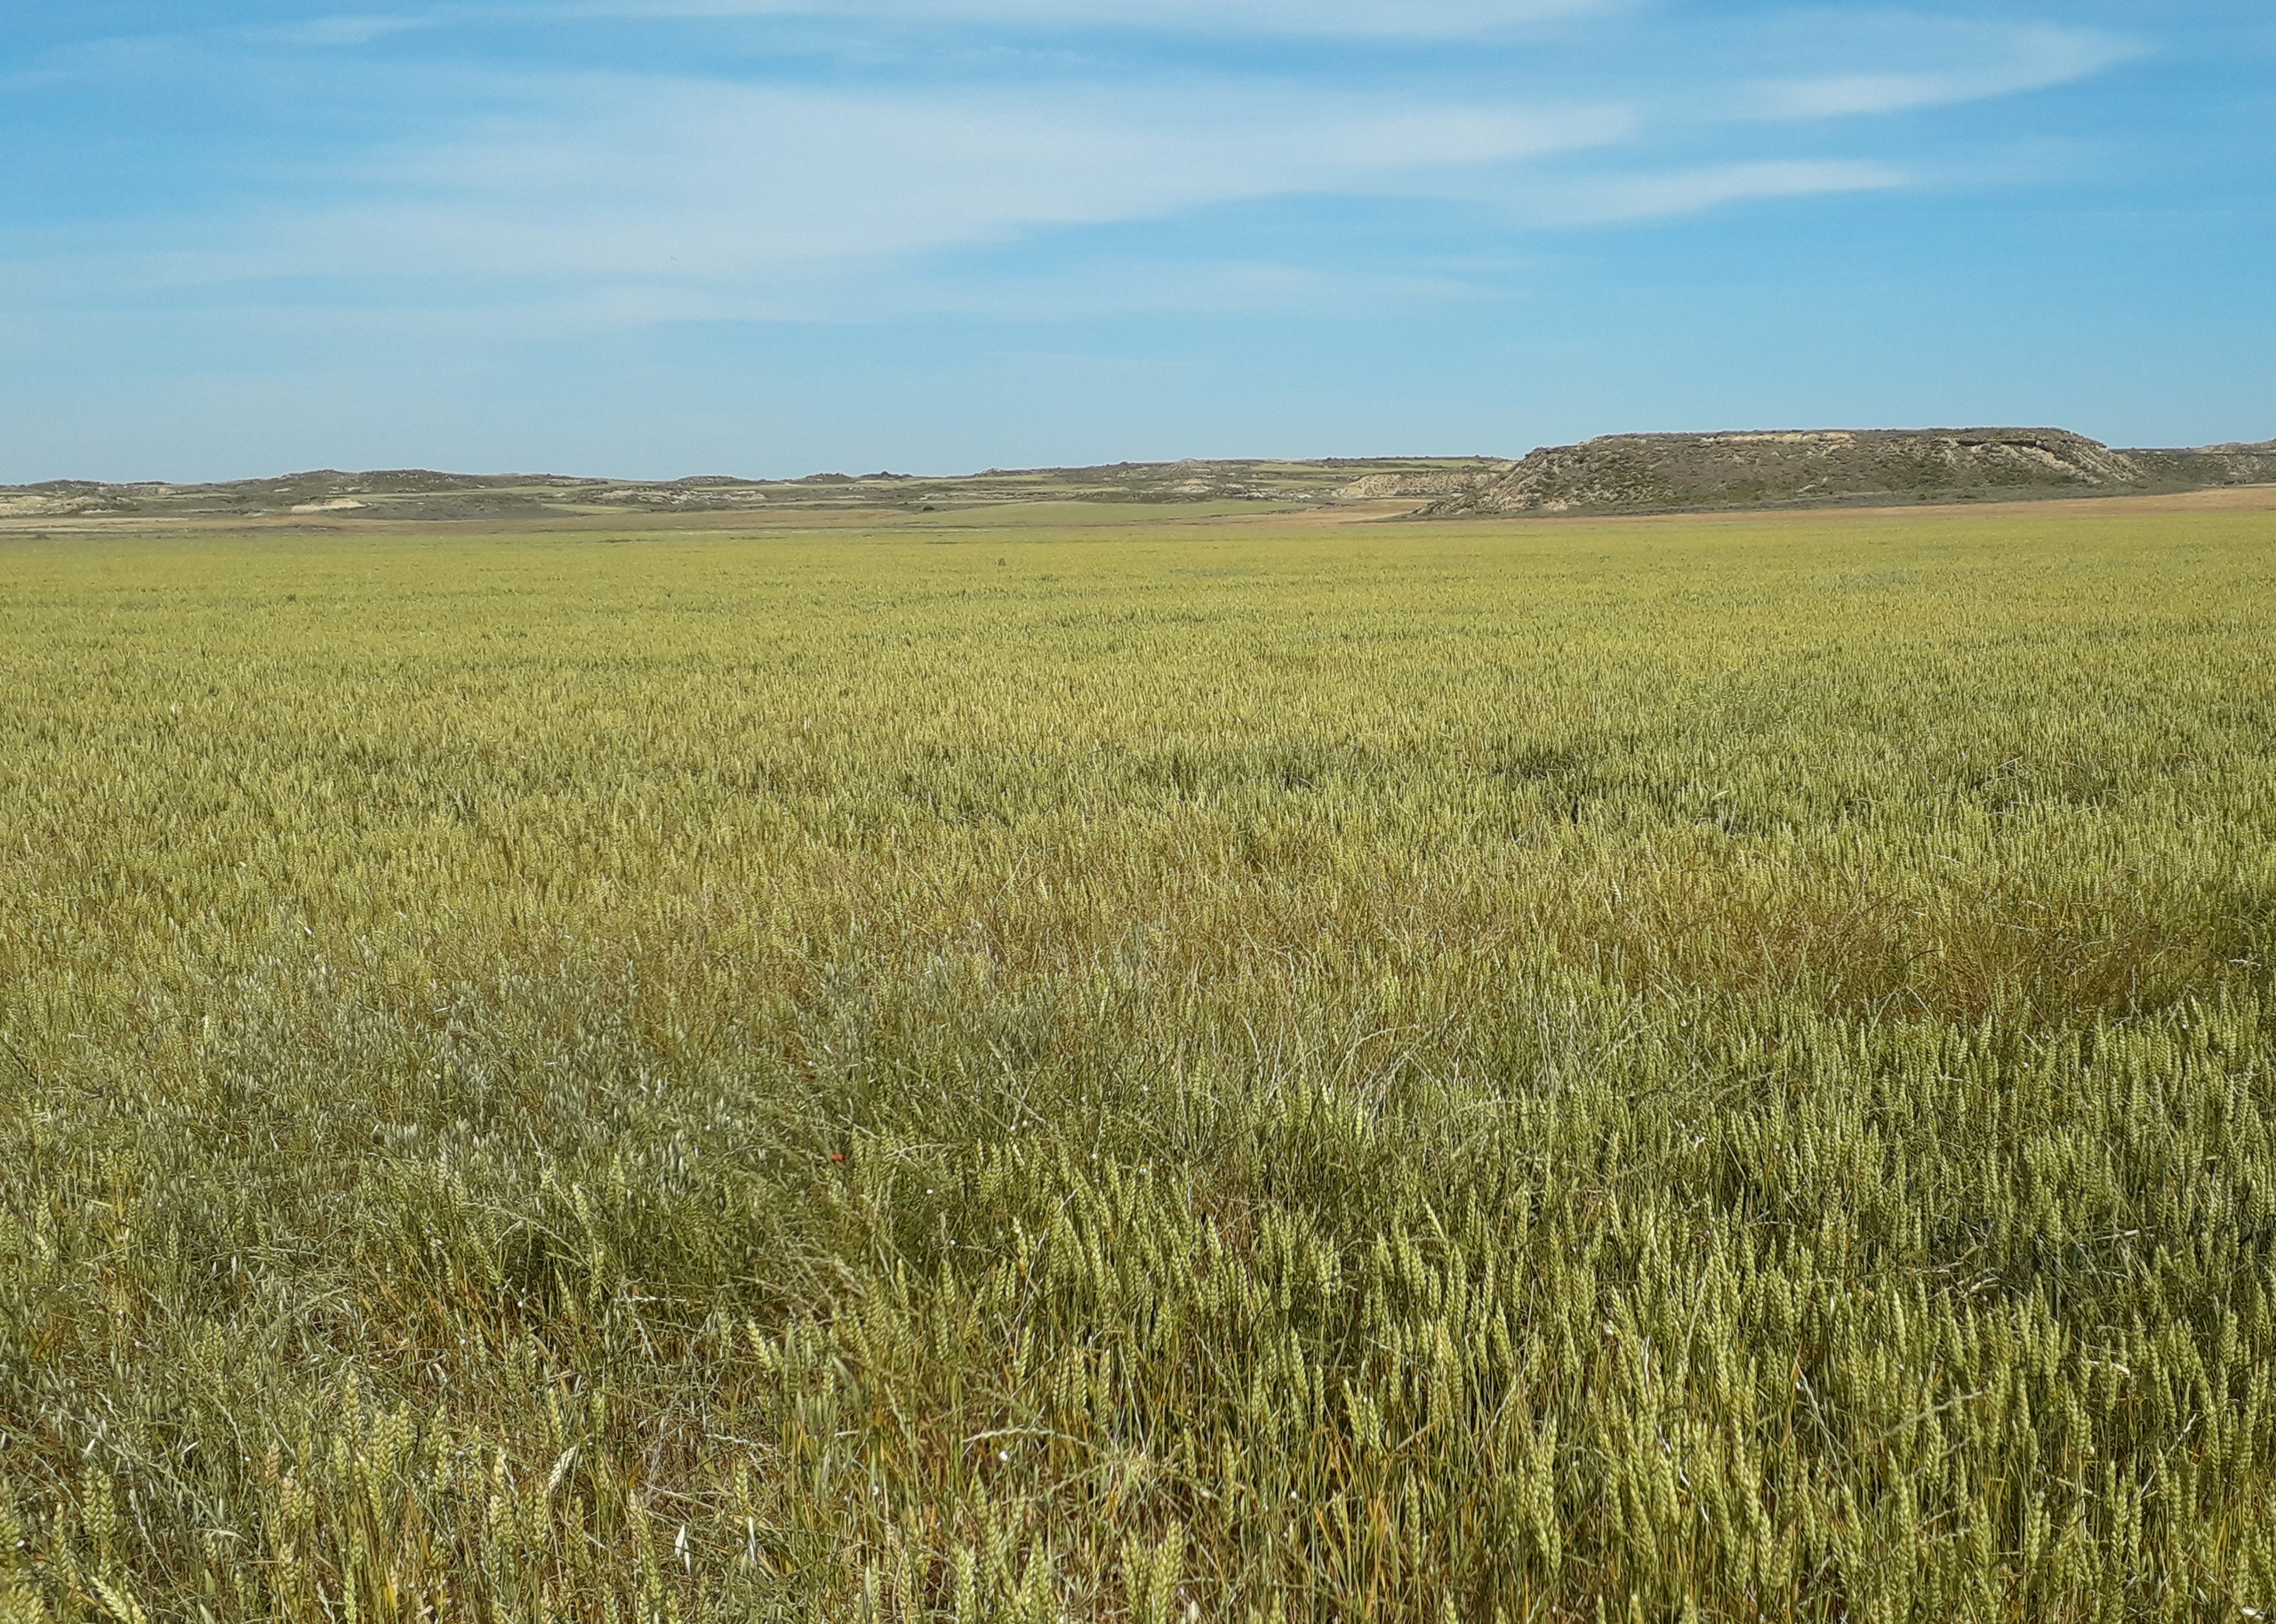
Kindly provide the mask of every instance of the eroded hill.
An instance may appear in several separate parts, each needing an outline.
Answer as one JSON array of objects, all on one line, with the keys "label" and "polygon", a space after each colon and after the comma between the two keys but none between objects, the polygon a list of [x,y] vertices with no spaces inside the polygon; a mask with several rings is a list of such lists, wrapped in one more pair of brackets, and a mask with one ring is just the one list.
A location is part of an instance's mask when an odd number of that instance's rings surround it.
[{"label": "eroded hill", "polygon": [[1287,508],[1395,498],[1429,499],[1461,493],[1512,467],[1509,461],[1476,457],[1231,460],[1121,463],[1078,468],[996,469],[966,476],[923,477],[885,472],[854,476],[831,472],[782,481],[703,475],[661,482],[550,475],[455,475],[420,469],[354,473],[326,469],[263,479],[199,484],[59,481],[0,489],[0,518],[68,521],[76,518],[300,517],[317,524],[342,520],[499,520],[594,517],[645,513],[943,511],[1033,502],[1256,505]]},{"label": "eroded hill", "polygon": [[1620,511],[1849,502],[2001,499],[2061,494],[2148,492],[2276,481],[2276,442],[2177,450],[2117,450],[2071,431],[2051,428],[1911,430],[1830,430],[1618,435],[1535,451],[1500,474],[1477,479],[1429,505],[1426,516]]},{"label": "eroded hill", "polygon": [[1617,435],[1534,451],[1519,460],[1463,458],[1177,460],[1062,468],[996,469],[957,476],[823,473],[780,481],[712,476],[646,481],[539,475],[457,475],[414,468],[354,473],[324,469],[270,478],[196,484],[68,481],[0,488],[0,520],[17,527],[137,520],[259,518],[326,525],[371,520],[524,523],[678,514],[916,515],[1045,503],[1219,506],[1221,511],[1299,510],[1406,501],[1413,516],[1437,518],[1989,500],[2080,494],[2155,493],[2276,482],[2276,440],[2184,449],[2119,450],[2057,428],[1907,430],[1823,430]]}]

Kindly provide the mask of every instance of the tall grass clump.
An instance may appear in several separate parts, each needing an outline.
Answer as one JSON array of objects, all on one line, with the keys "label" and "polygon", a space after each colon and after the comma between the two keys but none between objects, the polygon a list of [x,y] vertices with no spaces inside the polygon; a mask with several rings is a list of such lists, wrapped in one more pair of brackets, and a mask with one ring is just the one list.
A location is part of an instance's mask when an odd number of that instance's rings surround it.
[{"label": "tall grass clump", "polygon": [[2276,1609],[2276,1096],[2268,966],[2276,931],[2272,516],[2083,516],[1431,529],[683,538],[604,549],[570,537],[0,541],[0,1623],[1091,1620],[2235,1620]]}]

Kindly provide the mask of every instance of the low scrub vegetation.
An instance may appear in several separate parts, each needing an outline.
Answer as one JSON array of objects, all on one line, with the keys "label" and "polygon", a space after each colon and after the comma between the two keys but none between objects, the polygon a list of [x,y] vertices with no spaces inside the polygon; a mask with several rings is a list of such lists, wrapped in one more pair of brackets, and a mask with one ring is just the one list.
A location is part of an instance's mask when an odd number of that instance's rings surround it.
[{"label": "low scrub vegetation", "polygon": [[2276,935],[2276,516],[2050,515],[1575,526],[770,536],[11,542],[0,563],[0,1620],[236,1621],[1182,1620],[2252,1620],[2276,1605],[2276,1100],[2268,966]]}]

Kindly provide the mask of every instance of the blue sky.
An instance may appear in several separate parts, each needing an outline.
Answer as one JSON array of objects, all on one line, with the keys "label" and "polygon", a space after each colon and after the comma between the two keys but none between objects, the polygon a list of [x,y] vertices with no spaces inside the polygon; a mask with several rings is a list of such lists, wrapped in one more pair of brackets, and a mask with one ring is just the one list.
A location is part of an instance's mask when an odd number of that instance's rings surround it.
[{"label": "blue sky", "polygon": [[338,10],[281,0],[11,2],[0,39],[0,478],[220,478],[326,465],[669,475],[973,468],[1192,456],[1494,453],[1625,429],[2031,422],[2064,425],[2123,444],[2276,436],[2276,11],[2264,0],[1797,7],[1637,0],[447,0]]}]

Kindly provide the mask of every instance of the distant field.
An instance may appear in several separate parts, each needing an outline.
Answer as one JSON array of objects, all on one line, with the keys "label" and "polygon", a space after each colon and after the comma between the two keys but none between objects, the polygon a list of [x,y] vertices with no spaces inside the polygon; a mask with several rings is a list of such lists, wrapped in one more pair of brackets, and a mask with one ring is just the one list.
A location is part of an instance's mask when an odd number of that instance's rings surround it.
[{"label": "distant field", "polygon": [[0,537],[0,1620],[2243,1620],[2276,1606],[2276,512],[2048,506],[2023,513],[1591,524],[965,529],[581,533]]}]

